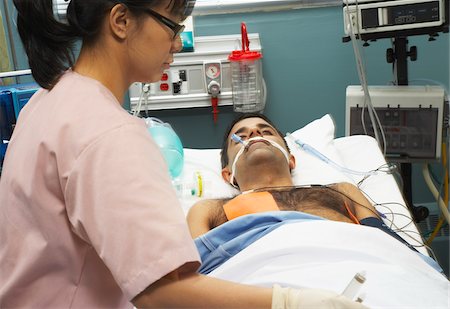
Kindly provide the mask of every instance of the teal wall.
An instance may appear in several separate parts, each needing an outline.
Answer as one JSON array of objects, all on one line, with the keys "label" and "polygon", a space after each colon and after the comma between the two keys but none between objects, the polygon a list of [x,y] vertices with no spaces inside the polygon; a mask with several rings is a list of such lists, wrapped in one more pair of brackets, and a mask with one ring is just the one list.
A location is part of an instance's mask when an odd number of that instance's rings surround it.
[{"label": "teal wall", "polygon": [[[292,131],[327,113],[332,115],[336,124],[336,136],[343,136],[345,129],[345,90],[348,85],[359,84],[355,59],[351,43],[342,43],[343,29],[342,9],[338,7],[328,7],[274,12],[204,16],[195,17],[195,36],[231,34],[240,33],[240,21],[246,21],[248,32],[259,32],[263,53],[263,69],[268,91],[267,105],[264,113],[276,123],[283,132]],[[210,109],[200,107],[199,109],[155,112],[154,115],[172,123],[182,139],[185,147],[204,148],[219,147],[226,125],[235,116],[230,108],[221,108],[217,126],[213,123]],[[441,34],[436,41],[428,41],[428,36],[409,37],[409,46],[418,46],[418,59],[414,62],[408,61],[409,76],[410,84],[433,83],[443,84],[448,91],[449,79],[449,34]],[[387,85],[394,79],[392,65],[386,62],[386,49],[392,46],[389,38],[371,42],[369,47],[363,48],[363,56],[365,60],[368,85]],[[413,165],[413,203],[432,202],[433,198],[429,192],[422,178],[419,165]],[[434,169],[439,175],[439,166],[435,165]]]},{"label": "teal wall", "polygon": [[[353,51],[351,43],[342,43],[343,29],[342,12],[340,7],[321,8],[258,13],[203,16],[195,17],[195,32],[197,36],[210,35],[233,34],[239,33],[241,20],[246,22],[248,31],[259,33],[263,50],[263,70],[268,89],[268,99],[265,112],[284,131],[294,130],[314,119],[328,113],[332,114],[336,122],[338,136],[344,136],[345,112],[345,92],[346,86],[359,83]],[[215,134],[222,132],[222,125],[234,116],[229,109],[224,109],[220,115],[218,127],[214,126],[208,110],[180,111],[162,112],[157,114],[172,121],[178,127],[187,147],[218,147],[221,138]],[[409,37],[409,46],[418,46],[418,61],[409,63],[409,80],[430,79],[445,85],[449,85],[449,39],[447,33],[433,42],[428,42],[428,37]],[[367,67],[368,84],[373,85],[386,85],[393,79],[392,66],[385,61],[386,49],[390,47],[390,40],[385,39],[378,41],[363,49]],[[208,137],[203,136],[205,131],[212,132]],[[184,119],[179,118],[185,115],[189,115]]]},{"label": "teal wall", "polygon": [[[343,136],[345,123],[345,90],[348,85],[359,84],[353,51],[351,43],[342,43],[343,29],[342,7],[327,7],[285,11],[205,16],[195,17],[195,36],[231,34],[240,33],[240,21],[246,21],[248,32],[259,33],[263,50],[263,69],[268,91],[268,97],[265,114],[277,124],[282,131],[292,131],[327,113],[331,114],[336,122],[336,136]],[[219,148],[226,125],[235,117],[231,107],[221,107],[217,124],[213,124],[211,109],[203,108],[152,112],[152,115],[171,123],[180,136],[185,147],[196,148]],[[436,41],[429,42],[427,36],[409,37],[409,46],[418,46],[418,61],[408,63],[410,81],[425,79],[446,85],[447,90],[449,83],[449,34],[441,34]],[[382,39],[363,49],[369,85],[387,85],[393,80],[392,65],[387,63],[385,59],[386,49],[390,47],[390,40]],[[420,175],[418,165],[413,168],[413,199],[416,203],[433,201]],[[12,43],[18,52],[18,69],[27,68],[27,62],[16,32]],[[4,8],[0,2],[0,8],[4,13]]]}]

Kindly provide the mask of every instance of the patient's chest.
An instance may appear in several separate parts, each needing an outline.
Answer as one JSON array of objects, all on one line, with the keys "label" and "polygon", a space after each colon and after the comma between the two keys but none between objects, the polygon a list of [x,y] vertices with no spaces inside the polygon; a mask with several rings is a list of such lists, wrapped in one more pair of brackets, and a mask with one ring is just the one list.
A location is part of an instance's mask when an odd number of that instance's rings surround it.
[{"label": "patient's chest", "polygon": [[321,187],[292,188],[294,189],[284,191],[274,190],[270,192],[277,204],[280,210],[292,210],[305,212],[309,213],[318,209],[323,209],[336,211],[345,215],[344,197],[341,193],[332,187],[319,186]]},{"label": "patient's chest", "polygon": [[334,188],[321,186],[322,187],[293,188],[286,190],[273,190],[262,192],[253,192],[257,194],[252,196],[253,193],[246,194],[242,194],[228,201],[218,204],[215,213],[211,219],[211,228],[215,227],[227,221],[243,215],[267,211],[281,210],[284,211],[299,211],[323,217],[331,220],[347,222],[352,222],[348,216],[344,203],[347,198]]}]

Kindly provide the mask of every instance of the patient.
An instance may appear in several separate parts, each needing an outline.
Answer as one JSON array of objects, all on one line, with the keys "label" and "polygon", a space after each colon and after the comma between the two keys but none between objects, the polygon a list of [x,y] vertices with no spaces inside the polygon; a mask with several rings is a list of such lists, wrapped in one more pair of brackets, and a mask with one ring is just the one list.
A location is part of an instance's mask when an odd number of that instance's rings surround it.
[{"label": "patient", "polygon": [[[311,220],[324,219],[374,227],[382,230],[407,246],[414,251],[418,251],[383,223],[378,212],[357,187],[349,183],[339,183],[328,185],[295,186],[290,173],[295,167],[295,157],[289,152],[289,148],[281,133],[268,118],[260,114],[244,114],[232,122],[225,134],[221,153],[222,175],[224,180],[243,192],[231,199],[207,199],[199,201],[190,208],[187,219],[192,237],[196,238],[196,244],[203,262],[200,272],[207,273],[217,267],[232,255],[231,250],[235,254],[266,233],[288,220]],[[198,239],[198,237],[225,223],[244,216],[264,212],[267,216],[264,223],[256,222],[258,233],[252,225],[248,229],[253,229],[249,236],[243,232],[249,232],[241,223],[230,226],[225,233],[218,231],[204,239]],[[206,261],[204,257],[210,255],[209,249],[203,252],[204,244],[214,242],[219,246],[228,241],[235,241],[227,244],[228,256],[219,258],[213,254]],[[426,261],[439,271],[443,271],[436,263],[421,255]],[[236,240],[238,236],[245,240],[243,244]],[[237,135],[233,141],[233,134]]]},{"label": "patient", "polygon": [[[319,185],[304,187],[294,186],[290,171],[295,168],[295,160],[281,134],[267,118],[259,114],[247,114],[234,121],[226,133],[221,154],[223,179],[240,190],[241,194],[229,199],[216,199],[202,200],[191,207],[187,216],[190,230],[202,260],[200,273],[237,282],[264,286],[277,283],[298,288],[319,288],[341,293],[355,272],[364,270],[367,280],[363,287],[366,298],[361,297],[366,305],[381,308],[448,308],[448,280],[438,273],[443,271],[433,259],[419,253],[383,223],[378,212],[357,187],[349,183],[339,183],[325,186]],[[421,295],[425,289],[428,297]],[[402,243],[413,249],[409,251]]]},{"label": "patient", "polygon": [[[268,118],[260,114],[245,114],[232,122],[225,135],[221,153],[222,175],[225,180],[243,193],[232,199],[220,199],[202,200],[195,204],[190,210],[187,217],[192,237],[195,238],[228,221],[243,215],[248,214],[269,211],[297,211],[321,217],[330,220],[381,227],[383,224],[376,210],[356,186],[349,183],[341,183],[325,186],[320,185],[305,187],[294,186],[291,175],[291,170],[295,168],[295,157],[289,153],[289,149],[281,133]],[[236,142],[231,138],[233,134],[239,136],[244,143]]]}]

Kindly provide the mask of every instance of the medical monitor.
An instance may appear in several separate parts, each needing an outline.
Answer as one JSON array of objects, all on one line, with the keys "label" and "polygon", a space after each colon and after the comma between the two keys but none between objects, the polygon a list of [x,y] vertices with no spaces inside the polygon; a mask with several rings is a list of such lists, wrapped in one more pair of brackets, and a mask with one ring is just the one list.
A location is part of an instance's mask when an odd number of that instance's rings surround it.
[{"label": "medical monitor", "polygon": [[349,41],[352,31],[357,39],[368,40],[372,40],[381,38],[402,37],[417,35],[427,34],[431,36],[436,36],[438,32],[448,32],[449,8],[449,0],[390,0],[386,1],[370,0],[343,0],[344,31],[347,36],[343,41]]},{"label": "medical monitor", "polygon": [[[436,86],[369,86],[370,100],[378,116],[385,134],[386,148],[386,158],[398,162],[407,162],[439,159],[441,154],[441,146],[443,134],[443,118],[449,113],[445,110],[445,94],[443,88]],[[367,100],[361,86],[348,86],[346,93],[346,135],[369,135],[374,136],[374,131],[367,108]]]}]

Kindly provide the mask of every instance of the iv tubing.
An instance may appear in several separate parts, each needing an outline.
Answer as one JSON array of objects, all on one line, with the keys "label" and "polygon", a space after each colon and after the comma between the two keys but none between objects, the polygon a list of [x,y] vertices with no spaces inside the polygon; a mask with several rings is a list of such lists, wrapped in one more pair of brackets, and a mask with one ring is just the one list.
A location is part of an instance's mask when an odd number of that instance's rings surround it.
[{"label": "iv tubing", "polygon": [[[356,21],[352,18],[349,12],[349,0],[345,0],[345,5],[347,8],[347,29],[350,33],[350,35],[355,56],[357,70],[361,85],[363,89],[364,93],[364,102],[362,111],[361,116],[361,122],[363,126],[365,134],[367,135],[367,131],[365,126],[364,117],[364,113],[366,106],[369,113],[369,117],[374,130],[375,139],[377,140],[378,144],[384,155],[386,154],[386,141],[385,134],[378,116],[373,106],[368,88],[365,69],[363,59],[361,56],[359,48],[357,44],[357,40],[354,29],[354,22],[356,23],[357,29],[356,34],[360,35],[358,26],[360,22],[358,14],[356,14]],[[355,1],[356,9],[358,9],[358,1]],[[378,130],[381,134],[381,141],[378,132]]]}]

